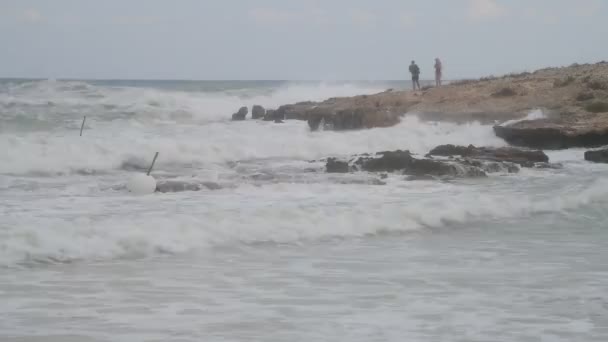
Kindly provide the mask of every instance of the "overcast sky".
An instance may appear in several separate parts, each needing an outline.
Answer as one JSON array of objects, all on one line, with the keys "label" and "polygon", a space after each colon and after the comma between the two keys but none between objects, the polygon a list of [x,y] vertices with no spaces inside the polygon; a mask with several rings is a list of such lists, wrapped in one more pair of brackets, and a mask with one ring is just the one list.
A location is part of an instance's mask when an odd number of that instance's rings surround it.
[{"label": "overcast sky", "polygon": [[407,66],[412,59],[416,59],[427,79],[432,77],[433,58],[439,57],[444,61],[446,78],[459,78],[528,70],[541,67],[608,60],[608,0],[230,0],[0,0],[0,77],[163,79],[296,79],[335,80],[408,79]]}]

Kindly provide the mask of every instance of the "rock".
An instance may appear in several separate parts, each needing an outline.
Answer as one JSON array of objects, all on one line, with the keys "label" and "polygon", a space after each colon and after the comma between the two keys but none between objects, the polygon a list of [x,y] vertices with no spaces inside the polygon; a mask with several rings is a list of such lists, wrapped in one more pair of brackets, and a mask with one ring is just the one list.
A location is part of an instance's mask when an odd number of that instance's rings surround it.
[{"label": "rock", "polygon": [[354,163],[362,170],[372,172],[392,172],[405,169],[413,164],[414,159],[409,151],[404,151],[399,150],[395,151],[378,152],[379,158],[375,157],[359,157]]},{"label": "rock", "polygon": [[472,145],[466,146],[468,147],[463,146],[459,146],[448,144],[446,145],[441,145],[436,147],[429,152],[427,156],[468,156],[474,153],[476,148]]},{"label": "rock", "polygon": [[517,164],[524,167],[533,167],[537,163],[549,163],[549,158],[544,152],[536,150],[526,150],[510,147],[497,148],[487,147],[481,147],[479,148],[469,144],[469,147],[449,145],[440,145],[429,152],[429,155],[433,156],[460,156],[475,159],[498,162],[505,162]]},{"label": "rock", "polygon": [[516,96],[517,94],[518,93],[514,90],[508,87],[506,87],[499,90],[492,94],[493,97],[499,97],[497,98],[503,97],[507,97]]},{"label": "rock", "polygon": [[427,175],[434,176],[466,177],[485,177],[486,175],[484,171],[476,167],[457,162],[439,161],[428,159],[418,159],[413,157],[409,151],[404,151],[399,150],[395,151],[378,152],[377,155],[369,157],[365,156],[360,156],[354,159],[353,169],[370,172],[392,172],[401,171],[404,175],[421,176]]},{"label": "rock", "polygon": [[266,110],[262,106],[258,105],[254,105],[252,109],[252,119],[259,119],[263,118],[266,114]]},{"label": "rock", "polygon": [[274,120],[274,123],[284,123],[284,121],[280,119],[278,119],[278,118]]},{"label": "rock", "polygon": [[248,108],[246,107],[241,107],[238,112],[232,115],[232,120],[235,121],[242,121],[246,119],[246,115],[248,114]]},{"label": "rock", "polygon": [[596,147],[608,145],[608,119],[599,116],[593,117],[575,117],[551,119],[527,120],[522,121],[506,126],[494,126],[495,134],[512,145],[543,149],[563,149],[577,147]]},{"label": "rock", "polygon": [[[525,138],[518,132],[512,132],[511,126],[496,128],[497,133],[513,141],[519,141],[524,146],[528,146],[528,140],[541,140],[534,147],[571,145],[571,141],[563,138],[562,130],[571,128],[574,135],[579,136],[579,124],[592,129],[586,122],[607,116],[603,112],[608,111],[608,63],[574,65],[563,68],[550,68],[517,74],[511,74],[500,77],[490,77],[464,82],[452,82],[444,86],[430,89],[424,92],[392,91],[358,96],[333,98],[320,102],[302,102],[280,106],[275,113],[281,120],[288,119],[306,120],[311,130],[323,129],[348,130],[392,126],[398,124],[403,115],[415,115],[424,120],[448,120],[452,122],[463,123],[475,121],[490,124],[525,118],[530,111],[540,109],[557,116],[568,117],[573,113],[577,115],[577,120],[562,120],[556,123],[561,131],[556,134],[550,129],[541,133],[540,137],[534,133],[532,138]],[[264,120],[275,121],[275,116],[267,113]],[[597,127],[608,127],[608,123],[603,124]]]},{"label": "rock", "polygon": [[204,182],[200,183],[196,182],[192,182],[173,180],[157,181],[156,192],[167,193],[179,192],[192,191],[200,191],[204,189],[213,190],[218,190],[222,188],[219,184],[212,182]]},{"label": "rock", "polygon": [[[446,145],[441,145],[432,150],[424,159],[416,158],[408,151],[400,150],[379,152],[372,155],[367,154],[354,156],[348,161],[328,158],[326,164],[327,173],[343,173],[361,171],[379,173],[381,178],[385,179],[388,172],[398,172],[413,177],[407,179],[432,179],[448,177],[486,177],[488,173],[516,173],[520,171],[520,167],[550,168],[559,167],[549,163],[549,158],[544,152],[525,150],[509,147],[502,148]],[[429,156],[439,156],[448,158],[431,159]]]},{"label": "rock", "polygon": [[287,119],[290,120],[307,120],[307,111],[316,106],[317,104],[316,102],[312,102],[300,102],[299,103],[280,106],[276,111],[274,119],[279,118],[283,120]]},{"label": "rock", "polygon": [[585,160],[597,163],[608,163],[608,149],[603,149],[601,150],[587,151],[584,156]]},{"label": "rock", "polygon": [[329,173],[348,173],[349,171],[349,164],[346,162],[337,160],[336,158],[328,158],[327,160],[326,167],[326,171]]},{"label": "rock", "polygon": [[275,110],[269,109],[266,113],[263,119],[265,121],[272,121],[283,120],[284,118],[283,114]]},{"label": "rock", "polygon": [[418,176],[409,176],[405,177],[405,180],[408,181],[429,181],[436,180],[437,178],[430,175],[420,175]]}]

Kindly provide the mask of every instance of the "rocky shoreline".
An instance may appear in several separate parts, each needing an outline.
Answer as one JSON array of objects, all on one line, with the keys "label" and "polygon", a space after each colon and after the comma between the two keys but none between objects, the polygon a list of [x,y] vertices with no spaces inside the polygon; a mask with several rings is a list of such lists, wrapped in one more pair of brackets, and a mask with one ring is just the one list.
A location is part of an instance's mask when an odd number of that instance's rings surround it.
[{"label": "rocky shoreline", "polygon": [[[378,94],[333,98],[320,102],[305,102],[283,105],[276,109],[267,110],[259,106],[254,106],[252,112],[255,119],[280,123],[284,120],[305,120],[312,131],[322,128],[326,130],[351,130],[394,126],[405,116],[414,115],[422,120],[447,121],[458,123],[476,122],[493,125],[494,133],[512,146],[535,149],[563,149],[575,147],[593,148],[608,145],[608,61],[594,64],[572,65],[568,67],[543,69],[532,72],[454,82],[439,88],[429,88],[419,92],[388,90]],[[380,171],[400,171],[413,176],[483,176],[494,170],[514,170],[519,167],[532,167],[538,163],[549,165],[543,152],[526,150],[444,146],[434,150],[424,159],[416,159],[407,151],[378,152],[372,157],[368,155],[354,156],[349,160],[327,159],[327,172]],[[608,150],[587,152],[584,159],[595,162],[608,163]],[[233,115],[233,120],[244,120],[249,110],[245,106]],[[536,119],[525,119],[532,110],[541,110],[544,117]],[[529,164],[530,154],[544,157]],[[440,155],[450,157],[450,161],[441,161],[433,158]],[[512,157],[518,156],[528,163],[523,165]]]},{"label": "rocky shoreline", "polygon": [[485,177],[490,173],[518,173],[521,167],[534,168],[560,168],[559,164],[550,164],[548,156],[544,152],[536,150],[525,150],[511,147],[501,148],[466,146],[442,145],[433,149],[423,158],[417,158],[408,151],[397,150],[352,156],[348,159],[328,158],[326,162],[326,173],[350,173],[355,172],[390,173],[398,172],[409,177],[408,180],[445,178],[460,178]]},{"label": "rocky shoreline", "polygon": [[[530,111],[537,109],[542,110],[546,117],[542,119],[521,121],[507,125],[495,125],[496,135],[513,145],[532,148],[559,149],[574,147],[595,147],[608,144],[608,61],[594,64],[576,65],[559,68],[548,68],[530,72],[454,82],[439,88],[429,88],[420,92],[388,90],[378,94],[333,98],[320,102],[303,102],[281,106],[275,110],[266,110],[256,105],[255,118],[279,122],[283,120],[305,120],[313,131],[321,128],[335,130],[348,130],[394,126],[406,115],[415,115],[424,120],[440,120],[461,123],[476,121],[486,124],[503,123],[510,120],[523,120]],[[233,116],[233,120],[244,120],[248,109],[244,107]]]}]

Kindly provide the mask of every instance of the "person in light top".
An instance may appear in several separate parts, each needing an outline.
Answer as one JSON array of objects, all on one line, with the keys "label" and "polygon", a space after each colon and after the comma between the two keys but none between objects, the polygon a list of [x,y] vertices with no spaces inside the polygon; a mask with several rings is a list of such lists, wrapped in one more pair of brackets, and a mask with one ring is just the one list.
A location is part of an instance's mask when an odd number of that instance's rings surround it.
[{"label": "person in light top", "polygon": [[442,74],[442,64],[439,58],[436,58],[434,67],[435,69],[435,73],[436,87],[440,87],[441,86]]}]

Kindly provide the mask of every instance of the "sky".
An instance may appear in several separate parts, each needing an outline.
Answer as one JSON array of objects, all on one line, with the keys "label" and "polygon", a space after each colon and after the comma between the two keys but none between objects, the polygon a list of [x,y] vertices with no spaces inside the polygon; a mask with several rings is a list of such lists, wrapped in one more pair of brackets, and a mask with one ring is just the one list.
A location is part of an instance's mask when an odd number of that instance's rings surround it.
[{"label": "sky", "polygon": [[416,60],[422,71],[421,78],[432,78],[434,57],[442,58],[446,80],[533,70],[538,68],[608,60],[608,0],[228,0],[0,0],[0,77],[107,79],[280,80],[396,80],[409,78],[407,68],[411,60]]}]

